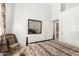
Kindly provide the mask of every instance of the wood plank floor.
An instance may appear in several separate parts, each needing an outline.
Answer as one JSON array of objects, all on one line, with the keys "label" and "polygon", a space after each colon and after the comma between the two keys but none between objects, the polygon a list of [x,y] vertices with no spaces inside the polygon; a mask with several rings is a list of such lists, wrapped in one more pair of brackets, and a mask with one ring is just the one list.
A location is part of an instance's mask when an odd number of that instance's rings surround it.
[{"label": "wood plank floor", "polygon": [[62,42],[51,40],[43,42],[42,42],[30,44],[26,47],[25,47],[18,52],[13,55],[18,56],[22,53],[24,53],[26,57],[27,56],[79,56],[79,48],[72,46],[71,46],[67,44],[62,43]]}]

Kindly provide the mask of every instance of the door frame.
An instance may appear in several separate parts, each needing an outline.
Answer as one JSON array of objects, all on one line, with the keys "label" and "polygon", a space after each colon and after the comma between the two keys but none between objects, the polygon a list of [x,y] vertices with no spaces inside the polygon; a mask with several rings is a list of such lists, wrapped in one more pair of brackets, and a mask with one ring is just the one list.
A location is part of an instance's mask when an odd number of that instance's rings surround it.
[{"label": "door frame", "polygon": [[[53,20],[53,40],[58,40],[59,39],[59,20],[57,19],[57,20]],[[58,25],[57,25],[58,24]],[[57,26],[58,26],[58,27]]]}]

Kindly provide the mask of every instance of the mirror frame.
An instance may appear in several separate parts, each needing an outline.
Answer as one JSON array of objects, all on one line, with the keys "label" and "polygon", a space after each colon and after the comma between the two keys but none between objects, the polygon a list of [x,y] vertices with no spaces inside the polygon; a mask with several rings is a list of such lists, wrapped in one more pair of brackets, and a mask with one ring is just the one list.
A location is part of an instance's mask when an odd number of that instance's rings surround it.
[{"label": "mirror frame", "polygon": [[35,34],[42,34],[42,22],[43,21],[31,19],[28,19],[28,34],[30,34],[29,31],[29,21],[38,22],[40,22],[41,23],[40,26],[40,33],[32,33]]}]

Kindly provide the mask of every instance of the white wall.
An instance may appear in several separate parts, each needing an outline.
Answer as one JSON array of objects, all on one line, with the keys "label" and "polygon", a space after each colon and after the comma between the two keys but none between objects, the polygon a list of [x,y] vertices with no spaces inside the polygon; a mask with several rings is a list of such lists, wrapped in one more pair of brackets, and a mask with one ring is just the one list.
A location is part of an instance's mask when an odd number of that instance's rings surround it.
[{"label": "white wall", "polygon": [[[26,4],[22,3],[24,4],[18,3],[20,4],[15,4],[14,7],[14,18],[13,29],[13,33],[15,33],[17,37],[19,42],[23,45],[25,45],[26,41],[26,37],[28,36],[28,38],[29,42],[33,42],[42,40],[51,39],[53,35],[52,24],[53,26],[52,22],[51,18],[52,20],[52,15],[51,10],[52,12],[51,5],[49,4],[44,4],[40,3],[42,4],[37,3],[39,4],[35,4],[31,3],[33,4],[27,4],[29,3]],[[37,34],[31,35],[33,34],[29,35],[28,34],[28,21],[29,17],[31,19],[32,18],[33,19],[42,21],[42,34]]]},{"label": "white wall", "polygon": [[59,19],[59,15],[60,9],[60,3],[54,3],[50,4],[52,5],[52,20],[56,20]]},{"label": "white wall", "polygon": [[60,41],[67,43],[71,45],[73,45],[79,47],[79,6],[75,7],[74,7],[65,11],[60,14],[60,22],[59,20],[60,26],[60,30],[59,28],[60,32]]},{"label": "white wall", "polygon": [[6,33],[11,33],[12,31],[13,18],[13,4],[11,3],[6,3]]},{"label": "white wall", "polygon": [[66,10],[66,3],[61,3],[60,6],[60,12],[62,12]]},{"label": "white wall", "polygon": [[74,7],[79,6],[79,3],[60,3],[60,10],[61,12],[65,11]]},{"label": "white wall", "polygon": [[79,3],[65,3],[66,5],[66,7],[64,8],[68,9],[78,6],[79,6]]}]

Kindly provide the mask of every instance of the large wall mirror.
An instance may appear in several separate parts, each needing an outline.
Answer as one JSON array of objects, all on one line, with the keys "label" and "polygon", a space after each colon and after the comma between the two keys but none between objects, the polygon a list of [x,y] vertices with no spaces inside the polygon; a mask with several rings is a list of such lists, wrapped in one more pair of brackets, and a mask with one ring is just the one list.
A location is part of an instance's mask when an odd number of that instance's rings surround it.
[{"label": "large wall mirror", "polygon": [[42,21],[35,20],[31,19],[28,19],[28,34],[41,34],[42,32]]}]

